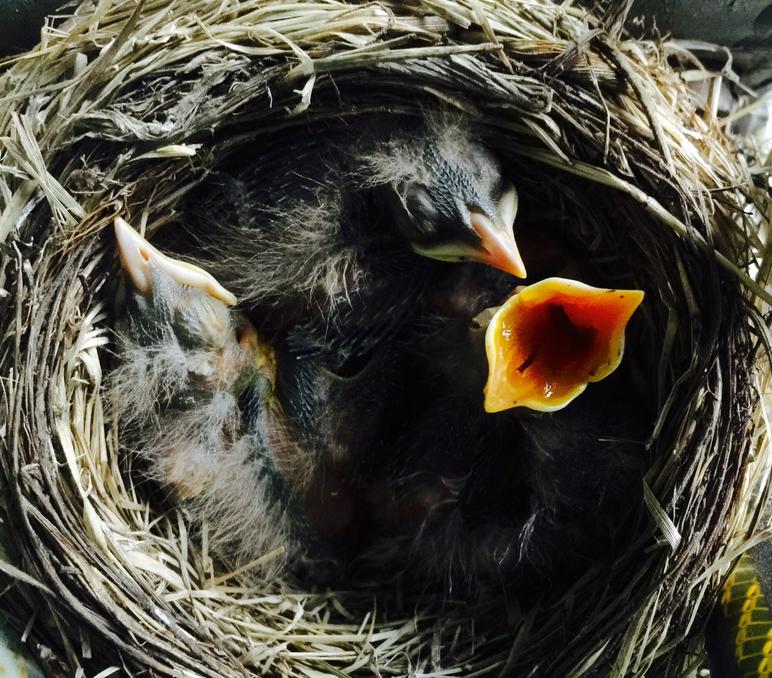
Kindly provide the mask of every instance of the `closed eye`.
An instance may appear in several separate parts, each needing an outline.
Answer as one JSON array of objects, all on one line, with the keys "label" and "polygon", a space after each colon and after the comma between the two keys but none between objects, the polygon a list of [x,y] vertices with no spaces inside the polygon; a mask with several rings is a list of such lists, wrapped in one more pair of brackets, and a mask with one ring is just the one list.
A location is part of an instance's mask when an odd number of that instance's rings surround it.
[{"label": "closed eye", "polygon": [[374,351],[371,350],[363,354],[354,355],[336,364],[327,364],[325,369],[333,375],[342,379],[353,379],[362,373],[372,361]]},{"label": "closed eye", "polygon": [[418,185],[413,185],[408,190],[406,197],[406,207],[408,212],[417,228],[425,235],[432,235],[436,230],[435,225],[439,215],[426,188]]}]

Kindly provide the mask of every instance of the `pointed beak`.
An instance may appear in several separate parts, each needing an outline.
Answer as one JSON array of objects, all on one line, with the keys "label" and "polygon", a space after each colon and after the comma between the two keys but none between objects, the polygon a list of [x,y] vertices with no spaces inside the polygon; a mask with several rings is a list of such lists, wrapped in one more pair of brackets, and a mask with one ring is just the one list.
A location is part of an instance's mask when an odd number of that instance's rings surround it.
[{"label": "pointed beak", "polygon": [[509,273],[520,278],[525,278],[527,274],[513,234],[513,225],[517,210],[517,191],[511,183],[507,185],[498,204],[499,219],[494,220],[481,212],[472,212],[470,219],[471,226],[481,241],[478,250],[475,254],[474,259]]},{"label": "pointed beak", "polygon": [[229,306],[237,304],[236,297],[222,286],[214,277],[202,269],[186,262],[170,258],[159,251],[140,235],[130,224],[120,217],[116,217],[114,225],[121,265],[131,279],[136,289],[144,296],[150,294],[152,286],[151,266],[162,270],[181,286],[199,289]]},{"label": "pointed beak", "polygon": [[479,250],[474,254],[474,259],[520,278],[525,278],[527,274],[513,235],[501,226],[495,223],[485,215],[473,212],[470,219],[472,227],[481,240]]}]

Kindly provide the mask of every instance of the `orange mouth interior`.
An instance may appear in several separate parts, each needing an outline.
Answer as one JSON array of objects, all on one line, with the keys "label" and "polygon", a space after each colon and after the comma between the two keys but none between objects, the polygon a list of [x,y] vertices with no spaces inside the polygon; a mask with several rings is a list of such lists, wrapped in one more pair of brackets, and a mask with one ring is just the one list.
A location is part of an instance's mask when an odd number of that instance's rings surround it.
[{"label": "orange mouth interior", "polygon": [[628,321],[644,297],[642,291],[598,289],[570,280],[551,278],[527,287],[507,301],[495,314],[486,332],[486,347],[489,365],[489,378],[485,388],[485,409],[489,412],[497,412],[519,406],[544,411],[553,411],[565,406],[585,389],[588,383],[601,380],[618,367],[624,351],[624,332]]}]

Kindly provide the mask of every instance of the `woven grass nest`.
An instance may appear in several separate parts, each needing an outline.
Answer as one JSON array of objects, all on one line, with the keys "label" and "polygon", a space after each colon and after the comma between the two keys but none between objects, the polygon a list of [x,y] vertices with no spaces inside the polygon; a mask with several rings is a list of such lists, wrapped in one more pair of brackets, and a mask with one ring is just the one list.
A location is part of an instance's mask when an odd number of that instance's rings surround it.
[{"label": "woven grass nest", "polygon": [[[715,97],[697,101],[679,71],[713,82],[696,59],[676,45],[632,40],[622,30],[623,11],[598,14],[551,0],[418,0],[414,2],[150,0],[118,3],[83,2],[72,15],[44,31],[40,46],[3,64],[0,73],[0,288],[0,333],[3,523],[9,534],[9,561],[0,564],[6,582],[0,607],[52,673],[231,676],[414,675],[686,675],[701,662],[693,652],[714,592],[733,561],[752,540],[770,461],[759,397],[769,370],[763,361],[771,254],[763,245],[772,209],[764,174],[750,171],[766,159],[738,153],[715,112]],[[628,545],[610,570],[592,569],[569,590],[494,620],[477,608],[435,609],[426,601],[411,614],[388,615],[373,596],[352,597],[333,591],[299,591],[278,580],[255,585],[249,563],[234,570],[212,558],[206,543],[136,470],[120,443],[116,418],[104,404],[103,384],[113,363],[114,283],[119,271],[110,224],[118,214],[143,228],[150,238],[174,221],[177,208],[208,171],[234,149],[277,131],[330,118],[385,111],[411,117],[439,103],[470,115],[520,184],[524,212],[561,223],[566,235],[609,268],[629,272],[649,299],[638,357],[656,377],[659,413],[648,444],[649,464],[640,509],[624,528]]]}]

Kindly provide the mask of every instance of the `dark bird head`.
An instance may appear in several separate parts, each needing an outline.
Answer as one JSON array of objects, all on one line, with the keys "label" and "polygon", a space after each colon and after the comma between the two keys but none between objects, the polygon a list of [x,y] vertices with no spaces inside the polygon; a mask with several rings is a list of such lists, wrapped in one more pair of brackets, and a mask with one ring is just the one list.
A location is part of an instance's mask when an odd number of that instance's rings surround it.
[{"label": "dark bird head", "polygon": [[513,228],[518,202],[516,188],[503,178],[499,162],[486,148],[469,138],[466,130],[454,125],[433,125],[421,135],[397,136],[375,153],[371,164],[381,182],[385,202],[398,230],[418,254],[441,261],[474,261],[484,263],[522,278],[527,275],[514,238]]}]

